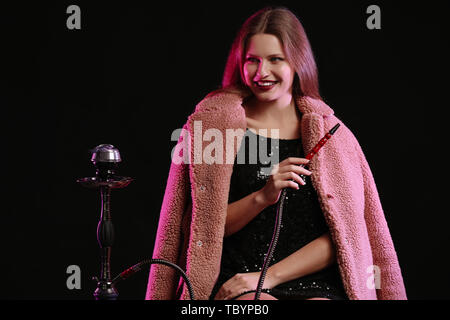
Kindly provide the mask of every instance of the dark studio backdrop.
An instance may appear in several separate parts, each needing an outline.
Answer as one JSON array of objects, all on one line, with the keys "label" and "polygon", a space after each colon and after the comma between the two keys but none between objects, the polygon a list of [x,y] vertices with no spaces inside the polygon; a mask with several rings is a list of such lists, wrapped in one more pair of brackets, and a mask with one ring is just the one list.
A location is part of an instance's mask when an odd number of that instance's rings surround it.
[{"label": "dark studio backdrop", "polygon": [[[116,236],[112,254],[112,276],[151,255],[173,147],[172,132],[183,125],[197,103],[220,84],[226,59],[236,32],[247,17],[266,5],[285,5],[298,15],[308,35],[317,61],[322,96],[359,140],[373,172],[402,269],[408,296],[412,299],[449,299],[450,276],[448,270],[449,216],[440,206],[440,176],[433,160],[431,140],[439,126],[436,121],[445,105],[437,88],[445,40],[443,1],[426,3],[365,1],[225,2],[193,3],[166,2],[160,3],[54,1],[50,2],[1,4],[2,88],[1,92],[3,177],[1,221],[1,299],[91,299],[96,286],[90,277],[99,275],[100,263],[96,232],[100,211],[100,199],[97,191],[82,188],[75,182],[77,178],[95,175],[88,150],[102,143],[109,143],[119,148],[123,160],[118,173],[135,178],[127,188],[113,191],[111,209]],[[148,275],[147,269],[118,285],[119,299],[144,299]],[[81,10],[81,30],[69,30],[66,26],[67,6],[77,4]],[[368,30],[366,7],[375,3],[381,8],[381,30]],[[81,269],[81,289],[68,290],[66,268],[75,264]]]}]

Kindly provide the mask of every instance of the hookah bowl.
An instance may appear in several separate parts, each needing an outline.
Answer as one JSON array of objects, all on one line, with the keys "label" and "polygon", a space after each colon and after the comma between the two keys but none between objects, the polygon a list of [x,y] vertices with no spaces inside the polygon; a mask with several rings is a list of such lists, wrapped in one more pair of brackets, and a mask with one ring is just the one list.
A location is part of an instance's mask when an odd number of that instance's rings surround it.
[{"label": "hookah bowl", "polygon": [[119,295],[111,279],[110,265],[111,249],[114,242],[114,227],[112,221],[110,209],[110,204],[111,190],[116,189],[123,188],[129,185],[133,179],[129,177],[117,176],[116,171],[121,160],[119,150],[112,145],[108,144],[100,144],[92,150],[92,154],[91,161],[94,165],[96,169],[96,175],[93,177],[87,177],[76,180],[83,187],[94,189],[99,189],[101,200],[101,214],[97,229],[97,238],[100,249],[101,263],[101,270],[100,279],[94,276],[93,280],[97,281],[97,287],[94,293],[95,300],[116,300]]}]

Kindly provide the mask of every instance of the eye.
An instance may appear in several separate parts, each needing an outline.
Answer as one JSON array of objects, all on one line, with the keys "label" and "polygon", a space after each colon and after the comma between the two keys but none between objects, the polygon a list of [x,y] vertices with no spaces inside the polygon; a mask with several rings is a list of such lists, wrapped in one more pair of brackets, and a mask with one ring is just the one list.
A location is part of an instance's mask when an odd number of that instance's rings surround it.
[{"label": "eye", "polygon": [[283,61],[284,59],[280,57],[272,57],[271,60],[272,62]]},{"label": "eye", "polygon": [[258,59],[253,57],[248,57],[247,56],[246,61],[253,62],[258,62]]}]

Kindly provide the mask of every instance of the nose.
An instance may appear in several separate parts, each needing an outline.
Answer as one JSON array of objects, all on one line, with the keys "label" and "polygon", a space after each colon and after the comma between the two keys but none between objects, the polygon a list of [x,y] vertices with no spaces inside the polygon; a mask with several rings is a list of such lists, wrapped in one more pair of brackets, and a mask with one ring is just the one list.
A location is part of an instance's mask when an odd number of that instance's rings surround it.
[{"label": "nose", "polygon": [[263,79],[269,75],[267,68],[267,64],[263,61],[261,61],[258,67],[258,69],[256,75],[258,79]]}]

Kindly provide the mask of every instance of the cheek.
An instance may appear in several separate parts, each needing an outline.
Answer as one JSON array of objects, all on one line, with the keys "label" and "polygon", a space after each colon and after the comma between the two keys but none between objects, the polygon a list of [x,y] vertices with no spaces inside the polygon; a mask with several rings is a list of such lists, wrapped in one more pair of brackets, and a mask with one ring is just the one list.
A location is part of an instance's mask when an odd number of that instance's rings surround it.
[{"label": "cheek", "polygon": [[255,66],[251,65],[244,65],[243,71],[247,86],[250,83],[252,83],[252,79],[253,79],[256,72],[256,70]]},{"label": "cheek", "polygon": [[289,85],[292,84],[294,77],[295,74],[293,70],[290,66],[282,66],[284,67],[280,67],[279,72],[280,77],[284,80],[282,81]]}]

